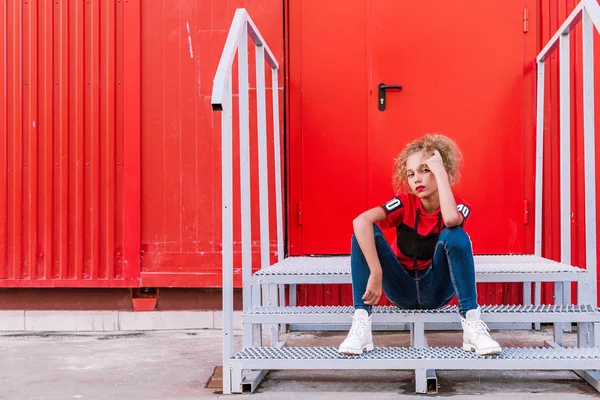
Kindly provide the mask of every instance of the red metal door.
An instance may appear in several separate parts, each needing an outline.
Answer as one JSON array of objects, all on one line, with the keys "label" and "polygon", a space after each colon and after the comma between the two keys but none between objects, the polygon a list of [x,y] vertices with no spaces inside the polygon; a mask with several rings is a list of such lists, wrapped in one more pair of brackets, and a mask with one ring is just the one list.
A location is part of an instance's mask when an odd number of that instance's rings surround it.
[{"label": "red metal door", "polygon": [[[368,162],[367,202],[370,206],[383,203],[390,197],[391,162],[405,143],[419,137],[426,132],[442,132],[456,141],[464,155],[463,178],[454,190],[472,203],[474,213],[468,227],[475,251],[479,253],[519,253],[524,251],[524,173],[524,58],[523,1],[488,2],[474,1],[463,2],[464,9],[457,9],[457,4],[443,0],[436,0],[425,6],[419,2],[400,2],[392,0],[371,1],[370,33],[372,47],[369,113],[371,122],[367,146]],[[377,84],[402,84],[402,91],[387,91],[386,111],[376,109]]]},{"label": "red metal door", "polygon": [[[290,254],[349,254],[352,219],[364,210],[382,203],[392,196],[391,177],[394,158],[407,142],[427,132],[441,132],[456,140],[465,157],[461,183],[454,190],[472,203],[474,211],[469,228],[476,253],[518,253],[524,251],[524,107],[526,98],[524,59],[526,38],[536,39],[523,31],[523,1],[489,2],[466,1],[460,4],[439,0],[432,3],[356,0],[345,3],[346,17],[333,27],[329,23],[339,10],[325,2],[308,1],[290,7],[290,114],[291,177]],[[401,92],[387,92],[387,110],[379,111],[377,105],[377,87],[380,82],[404,85]],[[300,156],[295,154],[294,145],[301,148]]]}]

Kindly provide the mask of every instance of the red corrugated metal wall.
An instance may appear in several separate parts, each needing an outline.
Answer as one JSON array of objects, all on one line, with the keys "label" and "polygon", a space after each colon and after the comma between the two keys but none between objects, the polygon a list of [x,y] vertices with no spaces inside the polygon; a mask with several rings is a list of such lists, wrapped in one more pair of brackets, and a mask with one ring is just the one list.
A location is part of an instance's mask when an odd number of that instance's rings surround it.
[{"label": "red corrugated metal wall", "polygon": [[9,0],[1,3],[0,36],[3,58],[0,64],[0,108],[2,115],[0,129],[0,287],[123,287],[139,285],[139,102],[140,0],[34,1]]},{"label": "red corrugated metal wall", "polygon": [[[279,0],[238,0],[225,2],[218,0],[149,0],[142,3],[142,202],[142,286],[221,287],[221,151],[220,114],[212,111],[210,104],[213,80],[236,7],[245,7],[283,68],[283,2]],[[254,265],[259,268],[258,189],[258,172],[256,128],[256,100],[253,45],[250,49],[250,108],[252,184],[252,229]],[[275,252],[275,213],[274,182],[270,180],[270,233],[272,248]],[[237,211],[234,215],[235,251],[239,258],[240,225]],[[268,124],[269,163],[272,168],[272,124]],[[238,158],[237,129],[237,116],[234,120],[234,159]],[[266,72],[268,109],[270,113],[270,71]],[[236,107],[237,73],[234,67],[233,79],[234,107]],[[280,105],[283,101],[284,74],[280,70]],[[234,185],[239,185],[239,168],[234,166]],[[239,198],[234,197],[234,210],[239,210]],[[284,107],[280,106],[282,120]],[[233,190],[238,197],[239,190]]]}]

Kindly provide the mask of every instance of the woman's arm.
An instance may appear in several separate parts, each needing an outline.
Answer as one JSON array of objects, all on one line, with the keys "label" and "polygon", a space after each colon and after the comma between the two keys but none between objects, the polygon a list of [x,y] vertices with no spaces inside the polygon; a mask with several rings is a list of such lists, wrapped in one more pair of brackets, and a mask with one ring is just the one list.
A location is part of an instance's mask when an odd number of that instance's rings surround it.
[{"label": "woman's arm", "polygon": [[353,222],[354,233],[367,262],[372,273],[377,272],[381,273],[381,266],[377,254],[375,246],[373,224],[383,220],[387,217],[384,211],[381,207],[375,207],[359,215]]},{"label": "woman's arm", "polygon": [[373,305],[377,304],[382,294],[382,271],[380,262],[376,251],[373,226],[374,223],[384,220],[387,216],[381,207],[375,207],[363,213],[353,220],[353,224],[355,236],[357,240],[371,272],[368,282],[366,292],[362,297],[366,304]]},{"label": "woman's arm", "polygon": [[463,221],[463,216],[457,209],[457,205],[451,189],[447,172],[444,167],[441,156],[437,150],[435,150],[435,154],[425,162],[435,177],[437,184],[441,211],[445,226],[450,227],[459,226]]}]

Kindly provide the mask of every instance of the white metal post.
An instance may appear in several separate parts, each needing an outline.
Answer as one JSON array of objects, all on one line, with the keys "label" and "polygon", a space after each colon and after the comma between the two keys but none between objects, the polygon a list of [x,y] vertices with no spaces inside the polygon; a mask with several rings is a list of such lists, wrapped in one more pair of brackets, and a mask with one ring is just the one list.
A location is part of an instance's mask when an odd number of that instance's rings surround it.
[{"label": "white metal post", "polygon": [[[261,305],[261,286],[256,277],[252,277],[252,307],[256,307]],[[262,346],[262,324],[253,324],[253,347],[258,347]]]},{"label": "white metal post", "polygon": [[[260,205],[260,227],[261,249],[261,268],[266,268],[270,266],[270,245],[269,230],[270,226],[269,213],[268,163],[267,142],[266,111],[266,93],[265,76],[264,53],[264,46],[260,45],[256,45],[256,81],[257,103],[258,145],[259,177]],[[273,285],[263,289],[263,301],[267,299],[267,305],[277,306],[276,286]],[[269,328],[276,343],[278,337],[278,330],[277,325],[271,325]]]},{"label": "white metal post", "polygon": [[536,170],[535,193],[535,255],[542,257],[542,238],[543,190],[543,164],[544,142],[544,89],[545,81],[544,77],[545,69],[545,61],[539,61],[537,65],[537,101],[536,134]]},{"label": "white metal post", "polygon": [[[242,237],[241,241],[242,253],[242,282],[243,308],[244,312],[248,312],[251,307],[251,286],[252,264],[251,233],[251,207],[250,183],[251,179],[250,170],[249,117],[249,94],[248,71],[248,46],[247,23],[248,22],[244,21],[244,26],[240,35],[240,41],[238,45],[238,77],[239,95],[240,159],[241,219],[241,229]],[[243,347],[252,347],[252,328],[250,324],[244,324],[243,329]]]},{"label": "white metal post", "polygon": [[[570,128],[571,121],[570,114],[570,39],[570,35],[566,33],[560,36],[559,59],[559,69],[560,91],[559,95],[560,135],[560,168],[561,236],[561,261],[566,264],[571,265],[571,183],[570,139],[571,135]],[[565,296],[570,298],[570,286],[561,286],[561,282],[555,282],[554,286],[555,292],[555,304],[562,304]],[[554,324],[558,326],[564,327],[564,324]]]},{"label": "white metal post", "polygon": [[[584,8],[582,19],[583,91],[584,154],[584,180],[586,231],[586,263],[587,285],[578,285],[578,292],[583,293],[579,298],[584,298],[585,302],[597,306],[597,297],[596,232],[595,150],[594,81],[593,38],[593,23],[587,8]],[[597,346],[598,344],[594,339],[596,325],[588,323],[578,323],[578,347]]]},{"label": "white metal post", "polygon": [[[555,297],[554,302],[557,305],[561,305],[563,298],[563,293],[564,287],[563,282],[555,282],[554,287],[554,293]],[[563,323],[554,323],[554,342],[555,342],[562,346],[563,342]]]},{"label": "white metal post", "polygon": [[[537,256],[542,256],[542,234],[543,200],[543,165],[544,143],[544,110],[545,62],[540,60],[537,64],[537,100],[536,123],[536,169],[535,192],[535,206],[534,251]],[[523,283],[524,299],[524,304],[528,304],[526,300],[528,298],[531,305],[531,284]],[[534,300],[537,305],[541,298],[537,293],[541,293],[541,286],[540,282],[534,282]],[[540,330],[539,324],[534,324],[534,328]]]},{"label": "white metal post", "polygon": [[583,77],[583,95],[584,151],[584,160],[585,166],[584,171],[586,234],[586,266],[587,272],[590,276],[590,287],[589,303],[597,306],[597,262],[596,255],[597,243],[596,220],[596,196],[595,173],[595,127],[594,104],[594,65],[593,42],[593,23],[586,7],[583,15],[582,27]]},{"label": "white metal post", "polygon": [[570,196],[571,188],[570,175],[571,171],[570,164],[570,59],[570,41],[569,34],[563,34],[560,38],[559,72],[560,86],[559,100],[560,130],[560,181],[561,215],[560,219],[561,223],[561,262],[571,265],[571,201]]},{"label": "white metal post", "polygon": [[264,70],[264,47],[260,45],[256,45],[256,77],[257,111],[258,152],[259,172],[260,229],[261,251],[261,268],[267,268],[270,264],[269,221],[268,184],[267,140],[266,119],[265,81]]},{"label": "white metal post", "polygon": [[232,99],[231,76],[230,71],[226,86],[222,117],[222,241],[222,258],[223,262],[222,271],[223,287],[222,291],[223,301],[223,394],[231,393],[231,376],[230,361],[233,350],[233,217],[232,206],[233,202],[232,179]]},{"label": "white metal post", "polygon": [[[539,282],[534,282],[534,304],[536,305],[540,305],[541,303],[541,282],[537,281]],[[536,330],[540,330],[541,328],[541,323],[539,322],[535,322],[534,325],[534,329]]]},{"label": "white metal post", "polygon": [[272,67],[272,88],[273,110],[274,147],[274,162],[276,193],[277,232],[277,249],[278,261],[283,260],[284,254],[283,229],[282,187],[281,160],[281,147],[279,118],[278,85],[278,70]]},{"label": "white metal post", "polygon": [[290,284],[289,287],[289,305],[292,306],[296,306],[297,302],[296,301],[297,293],[297,289],[296,284]]},{"label": "white metal post", "polygon": [[[284,257],[283,219],[282,192],[281,159],[281,147],[279,117],[278,76],[278,69],[271,67],[272,85],[273,131],[274,147],[274,165],[276,200],[276,217],[277,239],[277,262],[282,261]],[[280,306],[285,306],[285,289],[284,285],[279,285],[279,302]],[[281,325],[282,333],[285,329],[285,325]]]},{"label": "white metal post", "polygon": [[531,305],[532,303],[531,290],[531,286],[532,282],[523,282],[523,286],[524,290],[523,295],[523,304],[526,305]]}]

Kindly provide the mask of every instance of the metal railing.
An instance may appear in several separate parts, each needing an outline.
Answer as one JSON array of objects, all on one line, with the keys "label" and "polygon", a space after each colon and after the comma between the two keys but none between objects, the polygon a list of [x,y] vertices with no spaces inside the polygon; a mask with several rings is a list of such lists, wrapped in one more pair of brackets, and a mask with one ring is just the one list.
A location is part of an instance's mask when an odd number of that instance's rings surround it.
[{"label": "metal railing", "polygon": [[[600,7],[596,0],[582,0],[537,56],[537,110],[536,133],[536,181],[535,254],[541,256],[542,250],[542,224],[544,117],[544,84],[545,62],[557,47],[559,51],[559,92],[560,160],[561,262],[571,265],[571,207],[570,196],[571,184],[570,180],[571,166],[570,154],[571,118],[570,102],[571,98],[570,87],[570,33],[578,23],[582,20],[583,86],[584,157],[585,217],[586,251],[586,268],[588,273],[587,290],[578,290],[579,303],[596,304],[597,285],[596,280],[596,199],[594,143],[595,138],[594,125],[594,87],[593,26],[600,32]],[[536,284],[536,297],[539,297],[539,284]],[[570,291],[566,290],[568,299],[570,303]],[[555,290],[561,291],[561,287],[555,286]],[[556,292],[555,296],[563,295]]]},{"label": "metal railing", "polygon": [[[230,361],[233,350],[233,175],[233,157],[232,149],[233,115],[232,70],[236,52],[238,57],[240,160],[241,227],[243,310],[248,311],[253,305],[258,305],[260,294],[251,288],[252,268],[251,232],[250,163],[250,149],[248,61],[248,35],[253,40],[256,50],[256,78],[259,181],[261,268],[269,267],[270,263],[268,184],[267,127],[265,74],[265,60],[271,69],[272,75],[272,86],[274,157],[277,227],[277,254],[279,260],[283,259],[283,224],[278,91],[278,63],[259,31],[245,9],[237,9],[234,16],[214,80],[211,104],[214,111],[222,111],[222,217],[223,329],[223,393],[231,393]],[[245,348],[253,345],[252,341],[260,332],[251,333],[249,326],[244,326],[243,339]],[[275,293],[271,292],[271,296],[277,296],[276,288]]]}]

